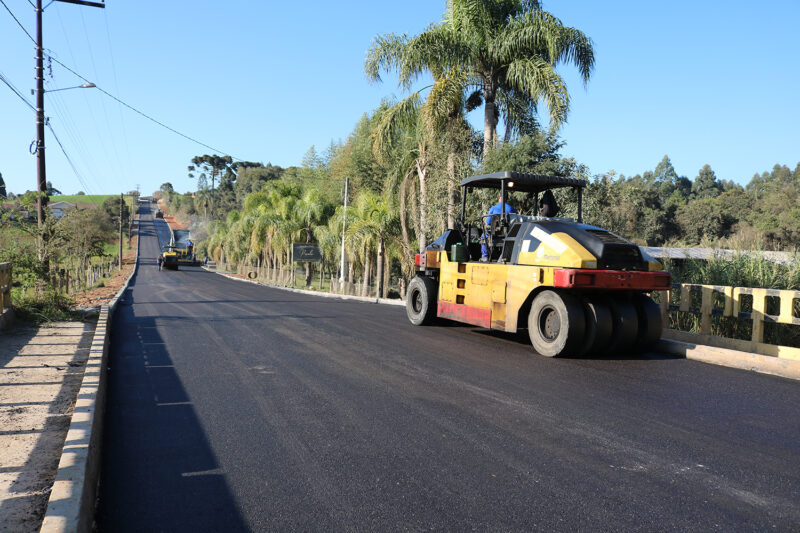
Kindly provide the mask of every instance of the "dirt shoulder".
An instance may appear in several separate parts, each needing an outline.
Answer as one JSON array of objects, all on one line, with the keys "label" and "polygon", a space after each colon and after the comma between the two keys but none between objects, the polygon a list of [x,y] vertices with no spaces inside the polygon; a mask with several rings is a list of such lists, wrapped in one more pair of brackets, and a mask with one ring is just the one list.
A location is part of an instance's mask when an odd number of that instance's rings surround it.
[{"label": "dirt shoulder", "polygon": [[44,516],[74,408],[77,394],[80,389],[97,319],[85,322],[62,322],[40,327],[19,327],[0,334],[0,408],[0,532],[38,532]]}]

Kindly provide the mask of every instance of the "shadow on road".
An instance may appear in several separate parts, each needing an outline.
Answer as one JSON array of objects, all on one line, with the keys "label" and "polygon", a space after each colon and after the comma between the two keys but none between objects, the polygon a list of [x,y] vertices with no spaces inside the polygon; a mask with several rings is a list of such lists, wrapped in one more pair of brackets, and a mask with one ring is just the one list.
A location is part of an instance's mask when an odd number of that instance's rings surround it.
[{"label": "shadow on road", "polygon": [[109,359],[109,384],[104,436],[100,496],[96,518],[98,531],[244,531],[248,530],[191,402],[175,370],[168,351],[152,317],[137,317],[131,305],[120,305],[116,314]]},{"label": "shadow on road", "polygon": [[[574,360],[646,360],[683,359],[683,357],[678,355],[647,351],[638,353],[631,351],[610,354],[596,353],[591,352],[581,356],[576,356],[564,357],[561,359]],[[456,323],[452,323],[453,325],[471,328],[473,333],[497,338],[516,345],[525,346],[534,354],[528,334],[526,330],[522,330],[516,333],[510,333],[493,330],[479,329],[472,326]],[[445,326],[454,327],[449,324]]]}]

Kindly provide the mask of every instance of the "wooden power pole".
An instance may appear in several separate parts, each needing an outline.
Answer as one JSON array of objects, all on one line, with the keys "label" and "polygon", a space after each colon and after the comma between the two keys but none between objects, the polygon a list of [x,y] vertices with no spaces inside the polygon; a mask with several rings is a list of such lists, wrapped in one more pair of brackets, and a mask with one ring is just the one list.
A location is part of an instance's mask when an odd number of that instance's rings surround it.
[{"label": "wooden power pole", "polygon": [[122,268],[123,246],[123,215],[124,197],[122,192],[120,195],[119,221],[119,253],[118,264],[120,271]]},{"label": "wooden power pole", "polygon": [[[36,18],[36,65],[35,69],[36,81],[36,139],[35,152],[37,159],[37,190],[38,194],[37,209],[37,221],[39,229],[39,256],[40,260],[44,259],[44,237],[41,231],[44,220],[45,200],[47,196],[47,185],[45,155],[45,131],[46,119],[44,111],[44,53],[42,33],[42,15],[46,6],[42,7],[42,0],[36,0],[35,6]],[[84,0],[52,0],[63,2],[101,8],[105,7],[104,3]]]}]

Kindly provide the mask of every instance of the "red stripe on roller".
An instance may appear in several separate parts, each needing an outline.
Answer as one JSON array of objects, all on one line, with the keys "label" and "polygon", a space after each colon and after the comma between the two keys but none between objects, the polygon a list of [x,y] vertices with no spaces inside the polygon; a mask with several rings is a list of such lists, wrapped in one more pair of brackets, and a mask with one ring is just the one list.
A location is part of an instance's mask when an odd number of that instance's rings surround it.
[{"label": "red stripe on roller", "polygon": [[554,269],[554,286],[561,288],[575,288],[619,290],[639,290],[643,291],[666,290],[671,287],[671,274],[664,272],[649,272],[581,269]]},{"label": "red stripe on roller", "polygon": [[488,309],[481,309],[460,304],[438,301],[437,312],[437,316],[490,329],[491,323],[491,311]]}]

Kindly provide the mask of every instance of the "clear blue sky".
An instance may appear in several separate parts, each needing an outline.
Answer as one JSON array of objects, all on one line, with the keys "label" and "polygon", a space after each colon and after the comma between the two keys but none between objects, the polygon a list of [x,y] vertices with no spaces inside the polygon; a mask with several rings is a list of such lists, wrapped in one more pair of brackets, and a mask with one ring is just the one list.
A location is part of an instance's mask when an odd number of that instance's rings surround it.
[{"label": "clear blue sky", "polygon": [[[376,107],[384,97],[400,94],[391,78],[378,85],[369,84],[363,73],[363,57],[374,36],[388,32],[415,34],[442,18],[445,2],[437,0],[313,2],[247,2],[242,0],[181,2],[108,0],[106,10],[55,2],[45,11],[44,44],[57,58],[109,92],[177,130],[239,158],[284,166],[298,165],[311,144],[322,150],[333,140],[346,139],[360,116]],[[571,115],[561,134],[567,144],[562,153],[588,165],[594,175],[612,170],[629,175],[651,169],[668,153],[679,174],[694,178],[702,165],[709,163],[720,178],[743,182],[778,163],[794,167],[800,160],[800,42],[795,35],[800,8],[798,0],[645,2],[639,1],[549,1],[544,8],[593,38],[597,64],[592,79],[585,89],[570,66],[561,67],[572,96]],[[197,187],[185,174],[190,158],[209,151],[155,125],[91,88],[47,94],[46,113],[84,181],[78,179],[48,131],[47,140],[48,179],[64,192],[111,193],[140,187],[147,194],[168,180],[183,192]],[[34,114],[4,85],[0,85],[0,169],[11,192],[35,189],[35,159],[27,151],[35,135]],[[34,46],[0,5],[0,71],[32,102]],[[27,0],[3,0],[32,34],[35,15]],[[71,87],[82,82],[54,63],[49,88]]]}]

